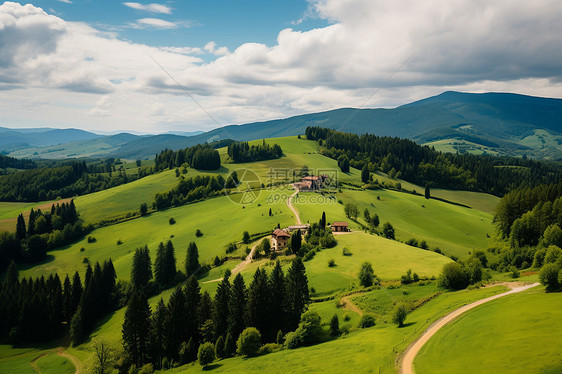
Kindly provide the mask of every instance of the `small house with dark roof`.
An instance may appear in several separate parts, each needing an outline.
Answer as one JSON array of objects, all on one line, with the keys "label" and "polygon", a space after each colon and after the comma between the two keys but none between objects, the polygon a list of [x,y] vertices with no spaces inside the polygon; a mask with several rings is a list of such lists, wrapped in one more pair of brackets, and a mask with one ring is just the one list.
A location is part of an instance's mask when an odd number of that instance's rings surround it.
[{"label": "small house with dark roof", "polygon": [[271,246],[274,251],[278,251],[282,250],[287,247],[287,243],[290,236],[286,231],[279,229],[275,229],[272,234],[271,242]]},{"label": "small house with dark roof", "polygon": [[349,226],[347,222],[333,222],[330,226],[333,232],[348,232],[350,231]]}]

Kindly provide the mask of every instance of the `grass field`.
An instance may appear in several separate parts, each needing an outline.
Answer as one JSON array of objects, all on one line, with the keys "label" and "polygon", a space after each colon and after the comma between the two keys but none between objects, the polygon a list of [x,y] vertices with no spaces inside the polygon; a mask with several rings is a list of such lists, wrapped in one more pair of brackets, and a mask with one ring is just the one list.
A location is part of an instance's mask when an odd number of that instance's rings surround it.
[{"label": "grass field", "polygon": [[[325,372],[330,373],[378,373],[380,368],[380,373],[396,373],[395,362],[397,352],[403,349],[430,324],[441,316],[471,300],[477,300],[505,290],[500,287],[484,289],[441,294],[414,311],[409,315],[404,328],[398,328],[394,325],[378,321],[375,327],[362,330],[356,330],[341,338],[314,346],[301,348],[294,350],[285,350],[267,355],[248,359],[238,357],[214,362],[211,367],[213,372],[222,373],[242,372],[249,373]],[[191,364],[169,371],[174,374],[201,372],[201,367],[197,364]],[[330,316],[334,314],[329,310],[325,315]],[[327,302],[326,308],[330,308],[329,304],[334,302]]]},{"label": "grass field", "polygon": [[25,202],[0,202],[0,231],[6,231],[15,232],[17,220],[17,216],[22,213],[27,222],[31,208],[32,209],[50,210],[52,204],[67,202],[70,199],[62,199],[58,201],[50,201],[33,203]]},{"label": "grass field", "polygon": [[[423,250],[377,236],[361,232],[356,232],[351,234],[337,235],[338,246],[323,250],[315,255],[313,259],[305,263],[310,286],[315,288],[318,293],[324,294],[358,285],[358,275],[362,264],[366,261],[372,263],[375,274],[382,280],[393,280],[398,279],[410,269],[421,277],[427,277],[438,276],[444,264],[451,262],[449,258],[430,251]],[[342,251],[343,247],[351,250],[352,256],[343,256]],[[334,259],[336,266],[329,268],[328,263],[330,259]]]},{"label": "grass field", "polygon": [[461,318],[444,327],[432,337],[422,349],[414,362],[417,374],[430,373],[562,373],[562,357],[560,348],[562,344],[562,318],[562,297],[557,293],[545,293],[543,287],[536,287],[527,291],[489,302],[468,312]]},{"label": "grass field", "polygon": [[[358,205],[360,215],[357,220],[364,223],[363,216],[364,209],[368,208],[372,214],[378,214],[382,225],[386,221],[391,223],[395,229],[397,239],[404,241],[413,238],[426,241],[432,250],[437,246],[446,254],[464,258],[475,249],[486,249],[492,241],[486,235],[492,235],[494,228],[490,214],[474,209],[470,209],[415,195],[388,190],[366,191],[358,191],[345,190],[337,195],[337,199],[324,199],[320,202],[321,195],[309,193],[301,193],[298,200],[294,205],[298,208],[303,222],[316,222],[320,219],[322,212],[326,212],[328,222],[339,221],[349,221],[344,212],[344,205],[335,202],[340,199],[344,203],[352,201]],[[354,229],[360,228],[358,224],[350,221],[350,226]]]},{"label": "grass field", "polygon": [[[38,276],[58,272],[61,278],[76,271],[83,272],[86,266],[83,262],[83,257],[88,257],[90,264],[112,258],[119,278],[128,280],[133,256],[135,249],[146,244],[150,248],[152,260],[154,259],[158,244],[171,239],[174,245],[178,268],[183,269],[187,246],[190,241],[195,241],[198,246],[201,264],[212,260],[216,256],[225,256],[225,246],[231,241],[241,241],[243,232],[257,233],[269,230],[279,223],[284,227],[295,222],[294,216],[283,200],[271,205],[265,204],[271,191],[263,191],[253,204],[243,206],[235,204],[226,197],[220,197],[163,211],[122,223],[94,230],[90,235],[96,238],[96,243],[87,243],[87,237],[63,249],[49,252],[47,260],[41,264],[27,269],[23,268],[22,276]],[[202,230],[203,236],[199,238],[194,237],[197,228]],[[169,217],[174,217],[176,224],[169,225]],[[267,214],[272,207],[273,217]],[[117,245],[118,238],[122,241],[122,245]]]}]

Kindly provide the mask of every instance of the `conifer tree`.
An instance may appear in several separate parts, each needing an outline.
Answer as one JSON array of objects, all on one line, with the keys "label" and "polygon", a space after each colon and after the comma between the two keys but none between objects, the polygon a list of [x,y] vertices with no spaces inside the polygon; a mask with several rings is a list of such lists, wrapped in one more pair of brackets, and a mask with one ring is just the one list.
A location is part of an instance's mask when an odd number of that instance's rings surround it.
[{"label": "conifer tree", "polygon": [[301,315],[306,309],[310,301],[307,276],[306,275],[306,270],[301,258],[299,256],[293,260],[291,267],[289,268],[286,280],[286,301],[287,323],[288,323],[286,332],[295,330],[299,323]]},{"label": "conifer tree", "polygon": [[134,364],[141,368],[148,361],[149,355],[150,319],[151,315],[148,300],[144,293],[135,291],[131,296],[125,313],[122,331],[123,344],[125,352]]},{"label": "conifer tree", "polygon": [[188,280],[185,288],[186,306],[187,330],[187,337],[194,337],[195,341],[199,341],[199,326],[198,309],[200,302],[201,296],[200,291],[200,287],[197,280],[196,276],[191,276]]},{"label": "conifer tree", "polygon": [[188,276],[195,274],[198,270],[200,266],[199,261],[199,257],[197,245],[193,242],[190,242],[188,246],[185,264],[186,275]]},{"label": "conifer tree", "polygon": [[178,346],[187,339],[187,320],[186,299],[184,293],[179,286],[178,286],[171,295],[167,306],[168,312],[167,311],[166,330],[166,356],[170,359],[178,360]]},{"label": "conifer tree", "polygon": [[271,316],[270,311],[270,292],[268,278],[265,269],[258,268],[255,273],[252,281],[248,289],[248,299],[247,303],[248,317],[248,326],[252,326],[263,332],[265,335],[270,332],[270,320]]},{"label": "conifer tree", "polygon": [[233,338],[239,336],[246,326],[245,316],[247,295],[246,288],[242,275],[239,272],[234,279],[232,285],[232,291],[229,306],[229,332]]},{"label": "conifer tree", "polygon": [[21,240],[25,239],[27,235],[26,228],[25,220],[24,219],[23,214],[20,214],[17,219],[16,232],[16,239],[20,244]]},{"label": "conifer tree", "polygon": [[274,269],[273,269],[269,279],[270,299],[270,313],[272,324],[272,331],[282,330],[285,326],[284,322],[286,317],[285,306],[286,293],[285,288],[285,277],[279,260],[277,260]]},{"label": "conifer tree", "polygon": [[218,335],[222,335],[227,333],[228,327],[229,306],[231,293],[231,287],[228,276],[225,275],[223,279],[218,285],[215,295],[215,319],[214,317],[216,333]]},{"label": "conifer tree", "polygon": [[148,283],[151,278],[152,280],[152,266],[149,251],[147,246],[145,246],[137,249],[135,253],[133,258],[133,262],[131,270],[131,280],[134,287],[138,289],[143,289]]},{"label": "conifer tree", "polygon": [[165,355],[166,333],[166,329],[167,309],[162,298],[161,298],[156,307],[151,319],[150,347],[151,357],[157,368],[162,368],[162,360]]}]

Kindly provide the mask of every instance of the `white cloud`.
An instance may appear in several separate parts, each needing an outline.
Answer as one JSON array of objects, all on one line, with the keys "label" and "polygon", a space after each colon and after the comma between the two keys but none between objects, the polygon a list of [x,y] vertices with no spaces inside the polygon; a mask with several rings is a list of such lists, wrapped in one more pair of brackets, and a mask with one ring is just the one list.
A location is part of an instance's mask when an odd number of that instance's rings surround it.
[{"label": "white cloud", "polygon": [[130,24],[131,27],[136,28],[145,28],[150,27],[160,29],[171,29],[176,28],[179,26],[177,23],[160,19],[154,18],[142,18],[144,19],[139,19],[134,23]]},{"label": "white cloud", "polygon": [[155,3],[147,4],[146,5],[135,2],[125,2],[124,5],[130,8],[137,10],[151,12],[151,13],[170,14],[172,13],[172,8],[169,7],[165,5]]},{"label": "white cloud", "polygon": [[72,4],[72,1],[70,0],[57,0],[57,1],[69,4]]},{"label": "white cloud", "polygon": [[[210,113],[222,124],[257,121],[340,107],[375,106],[394,106],[452,89],[477,92],[490,91],[508,91],[534,95],[562,97],[562,2],[555,0],[539,0],[532,2],[520,0],[452,0],[445,2],[346,0],[317,0],[310,3],[315,16],[331,21],[329,26],[307,31],[281,30],[274,45],[246,43],[231,51],[212,42],[204,46],[165,46],[158,48],[120,40],[117,34],[103,33],[85,24],[64,21],[31,5],[24,6],[7,2],[0,6],[0,90],[12,90],[0,102],[3,123],[24,123],[33,125],[40,121],[101,129],[127,128],[156,132],[161,125],[169,131],[171,124],[186,124],[191,129],[217,126],[184,91],[178,82]],[[179,27],[178,23],[145,17],[137,26],[167,28]],[[49,105],[39,105],[33,112],[21,106],[30,97],[49,97]],[[217,55],[215,60],[205,62],[197,56],[206,53]],[[383,88],[369,101],[365,102],[379,87]],[[166,73],[150,56],[166,69]],[[408,62],[397,72],[404,60]]]},{"label": "white cloud", "polygon": [[213,40],[204,46],[204,50],[214,55],[219,56],[224,56],[230,53],[227,47],[223,46],[223,47],[216,48],[216,44]]}]

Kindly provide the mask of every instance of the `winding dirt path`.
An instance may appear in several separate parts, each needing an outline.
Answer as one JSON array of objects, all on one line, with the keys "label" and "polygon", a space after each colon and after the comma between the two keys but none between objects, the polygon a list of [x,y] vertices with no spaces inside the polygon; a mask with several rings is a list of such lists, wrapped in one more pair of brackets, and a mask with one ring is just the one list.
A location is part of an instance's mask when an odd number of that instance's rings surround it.
[{"label": "winding dirt path", "polygon": [[80,361],[74,356],[68,353],[64,348],[60,347],[57,350],[57,355],[66,358],[75,366],[75,370],[74,374],[80,374],[81,372],[82,365]]},{"label": "winding dirt path", "polygon": [[[251,264],[253,257],[258,246],[261,242],[262,241],[258,241],[251,249],[251,250],[247,257],[242,261],[238,264],[236,266],[231,272],[232,277],[233,276],[242,271],[249,265]],[[218,278],[216,279],[210,280],[203,282],[201,282],[205,284],[208,283],[218,282],[222,280],[224,278]]]},{"label": "winding dirt path", "polygon": [[299,225],[303,224],[301,222],[300,216],[297,210],[292,204],[292,200],[299,192],[299,190],[293,183],[292,186],[295,190],[295,192],[289,197],[287,201],[287,205],[291,210],[294,214],[296,218],[297,224]]},{"label": "winding dirt path", "polygon": [[527,290],[536,286],[540,283],[533,283],[533,284],[517,287],[507,292],[489,297],[466,305],[457,309],[438,320],[427,328],[423,334],[413,343],[407,348],[403,357],[400,372],[402,374],[415,374],[413,363],[416,356],[427,341],[440,329],[467,311],[490,301],[512,294]]},{"label": "winding dirt path", "polygon": [[340,300],[343,304],[342,308],[356,313],[360,316],[363,316],[363,312],[356,304],[355,305],[351,299],[352,294],[341,298]]}]

